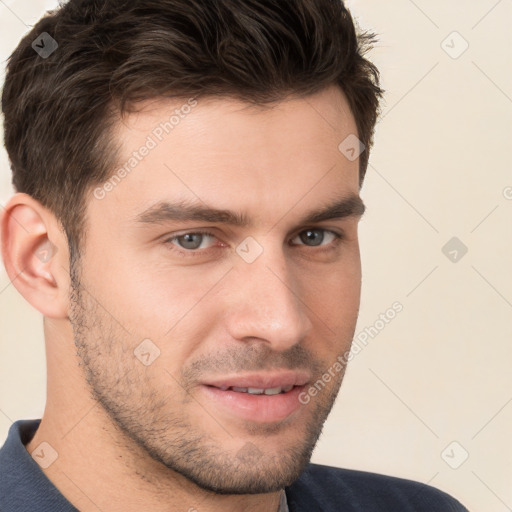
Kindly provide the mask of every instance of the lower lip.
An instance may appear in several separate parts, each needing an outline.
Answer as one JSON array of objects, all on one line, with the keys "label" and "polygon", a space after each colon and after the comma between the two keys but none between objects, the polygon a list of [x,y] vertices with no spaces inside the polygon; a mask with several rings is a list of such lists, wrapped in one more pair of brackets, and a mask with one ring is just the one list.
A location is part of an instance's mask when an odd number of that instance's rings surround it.
[{"label": "lower lip", "polygon": [[284,420],[297,410],[301,405],[298,396],[305,386],[298,386],[286,393],[282,393],[275,395],[267,395],[263,394],[257,395],[229,390],[223,391],[218,388],[211,386],[203,385],[201,388],[211,402],[213,402],[224,410],[231,414],[243,419],[259,423],[272,423]]}]

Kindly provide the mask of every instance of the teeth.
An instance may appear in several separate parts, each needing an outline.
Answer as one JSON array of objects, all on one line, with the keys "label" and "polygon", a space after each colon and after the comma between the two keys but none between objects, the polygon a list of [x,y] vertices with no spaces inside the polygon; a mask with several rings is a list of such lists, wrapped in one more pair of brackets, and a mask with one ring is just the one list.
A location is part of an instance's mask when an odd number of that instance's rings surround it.
[{"label": "teeth", "polygon": [[248,388],[247,392],[250,394],[258,394],[256,395],[262,394],[266,391],[265,390],[261,388]]},{"label": "teeth", "polygon": [[223,386],[218,389],[225,391],[229,389],[233,391],[243,393],[247,393],[255,395],[259,395],[263,394],[268,395],[275,395],[288,392],[295,387],[292,385],[283,387],[267,388],[268,389],[260,388],[254,388],[234,387],[229,387]]}]

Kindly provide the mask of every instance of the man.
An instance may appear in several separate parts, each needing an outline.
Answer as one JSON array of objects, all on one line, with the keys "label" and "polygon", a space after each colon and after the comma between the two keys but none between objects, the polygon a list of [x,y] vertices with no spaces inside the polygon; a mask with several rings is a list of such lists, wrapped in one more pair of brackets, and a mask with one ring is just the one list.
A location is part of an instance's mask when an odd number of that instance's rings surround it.
[{"label": "man", "polygon": [[356,33],[350,15],[340,1],[328,0],[103,0],[71,0],[41,19],[19,45],[9,60],[2,102],[5,119],[5,143],[11,161],[16,192],[4,209],[1,222],[3,263],[15,287],[43,315],[48,371],[46,408],[42,420],[16,420],[0,453],[0,511],[317,511],[465,511],[459,502],[434,488],[406,480],[309,464],[310,456],[341,385],[359,308],[361,273],[357,229],[364,207],[359,194],[368,160],[381,92],[376,68],[363,57],[373,36]]}]

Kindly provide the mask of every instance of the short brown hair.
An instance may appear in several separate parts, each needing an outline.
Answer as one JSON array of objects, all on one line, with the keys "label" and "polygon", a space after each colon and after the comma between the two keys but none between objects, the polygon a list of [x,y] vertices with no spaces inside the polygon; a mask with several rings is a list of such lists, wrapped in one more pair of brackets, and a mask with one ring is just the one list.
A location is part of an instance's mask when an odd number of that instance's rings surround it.
[{"label": "short brown hair", "polygon": [[[72,262],[79,252],[84,234],[86,204],[85,197],[92,187],[107,180],[114,169],[118,148],[114,144],[111,128],[119,117],[139,101],[159,97],[229,96],[257,105],[275,102],[289,95],[307,96],[337,83],[345,93],[356,122],[359,137],[366,149],[360,156],[360,185],[364,178],[381,96],[378,69],[363,56],[376,39],[372,33],[357,33],[350,14],[341,0],[71,0],[44,16],[21,41],[9,59],[2,98],[6,147],[11,163],[15,191],[28,193],[55,214],[67,234]],[[45,32],[56,40],[58,48],[45,59],[31,46]]]}]

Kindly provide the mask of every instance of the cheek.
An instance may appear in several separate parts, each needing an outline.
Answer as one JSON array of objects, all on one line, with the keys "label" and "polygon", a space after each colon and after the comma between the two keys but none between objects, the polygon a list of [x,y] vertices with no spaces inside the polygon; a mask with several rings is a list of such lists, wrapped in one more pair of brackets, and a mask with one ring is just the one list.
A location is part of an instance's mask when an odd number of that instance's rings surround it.
[{"label": "cheek", "polygon": [[296,275],[304,296],[307,300],[306,304],[314,304],[319,309],[314,311],[323,315],[340,317],[340,320],[344,321],[353,316],[357,315],[359,304],[361,288],[361,265],[358,251],[354,250],[338,262],[324,266],[300,267]]},{"label": "cheek", "polygon": [[350,345],[354,334],[359,310],[361,290],[361,268],[359,256],[356,252],[351,258],[347,258],[340,263],[315,272],[307,272],[303,270],[301,279],[302,299],[306,306],[305,310],[314,325],[316,333],[313,342],[317,351],[323,346],[323,357],[332,357],[332,354],[346,350]]},{"label": "cheek", "polygon": [[132,344],[150,338],[161,350],[162,360],[166,360],[166,349],[172,347],[176,361],[185,358],[209,332],[215,319],[215,304],[211,302],[217,287],[222,285],[222,277],[229,269],[222,265],[212,266],[172,266],[164,260],[131,262],[125,258],[119,258],[116,263],[108,265],[109,272],[104,272],[100,277],[96,272],[89,286],[95,290],[98,300],[131,335]]}]

